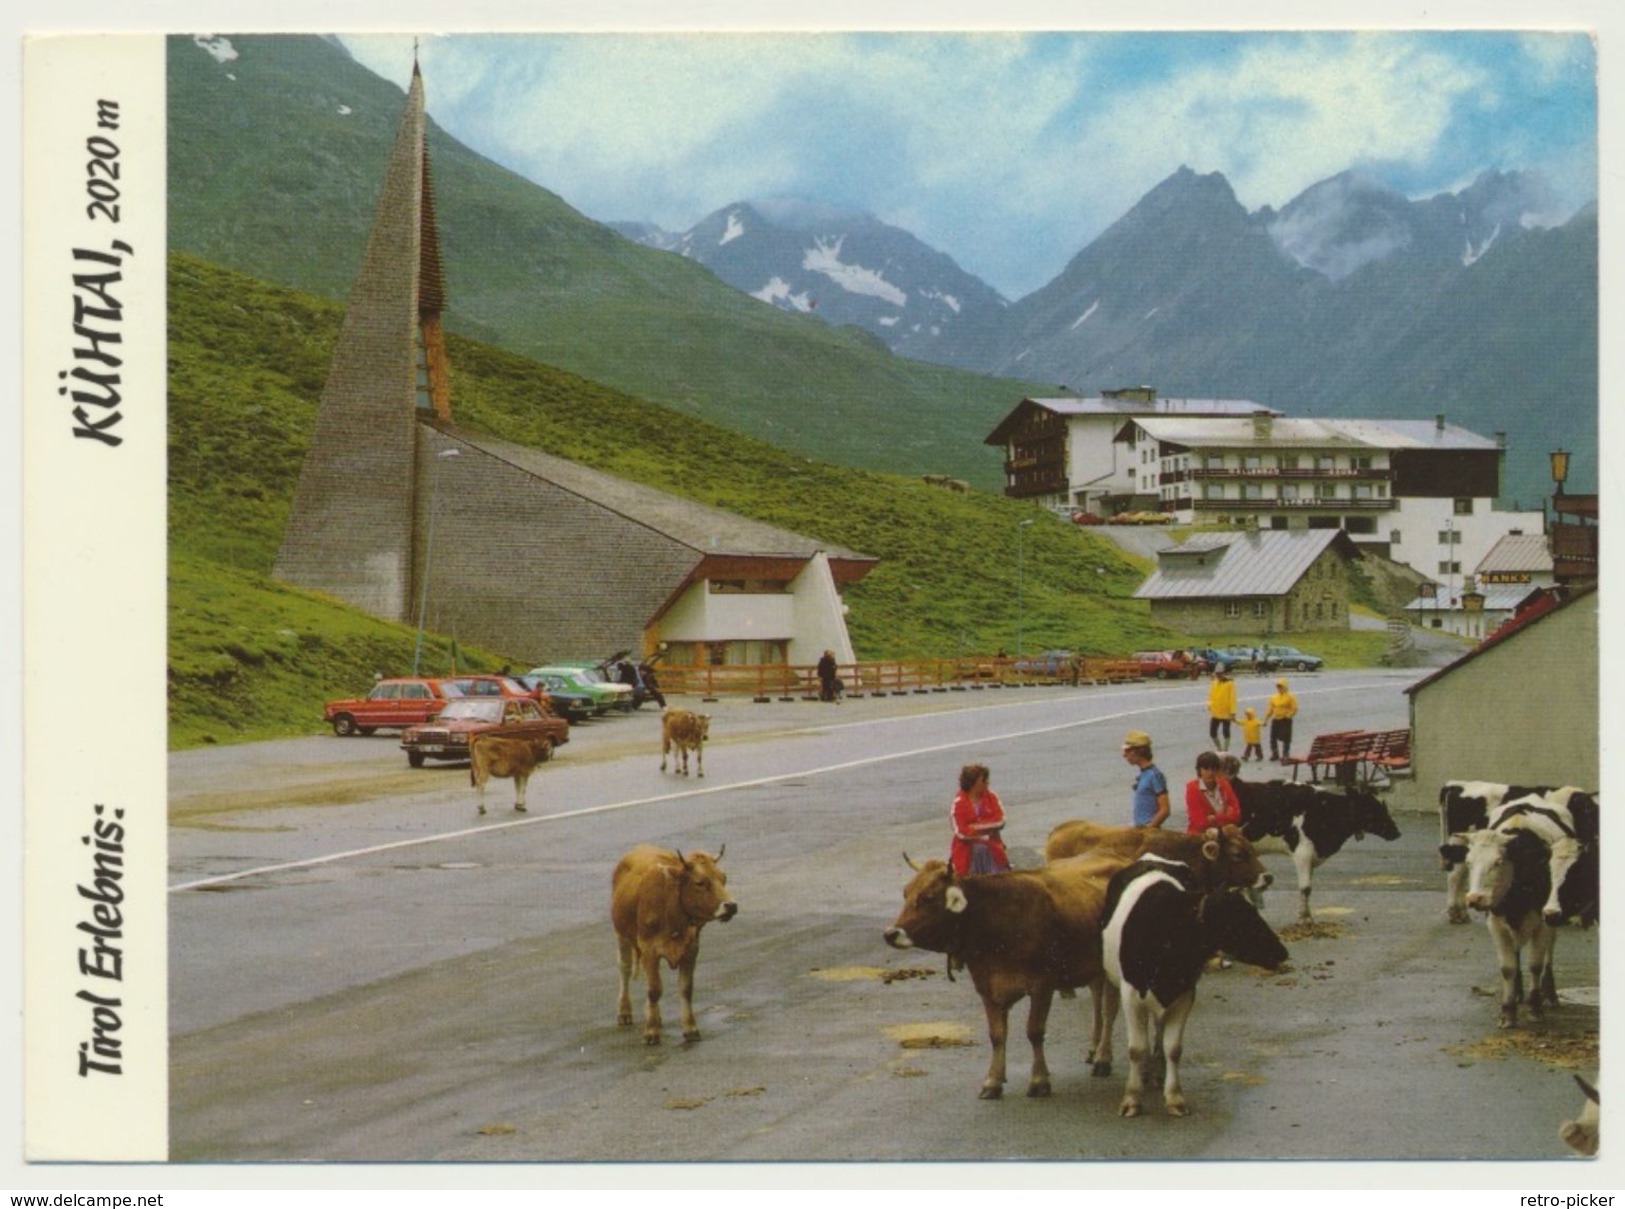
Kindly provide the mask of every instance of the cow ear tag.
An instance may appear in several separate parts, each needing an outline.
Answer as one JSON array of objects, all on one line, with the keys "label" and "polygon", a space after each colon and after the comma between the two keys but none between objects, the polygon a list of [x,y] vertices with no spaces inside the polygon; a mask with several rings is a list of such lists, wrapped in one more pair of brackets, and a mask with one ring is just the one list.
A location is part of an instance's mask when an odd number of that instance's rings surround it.
[{"label": "cow ear tag", "polygon": [[945,905],[951,913],[963,913],[968,905],[968,901],[962,889],[957,886],[950,886],[945,895]]},{"label": "cow ear tag", "polygon": [[1211,840],[1203,844],[1202,851],[1204,858],[1210,861],[1217,861],[1220,855],[1220,847],[1218,843]]}]

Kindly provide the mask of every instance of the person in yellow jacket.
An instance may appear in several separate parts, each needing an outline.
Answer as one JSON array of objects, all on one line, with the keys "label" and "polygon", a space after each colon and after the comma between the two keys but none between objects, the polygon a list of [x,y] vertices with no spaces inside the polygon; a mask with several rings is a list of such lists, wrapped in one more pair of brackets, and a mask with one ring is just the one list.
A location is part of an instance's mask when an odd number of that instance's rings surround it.
[{"label": "person in yellow jacket", "polygon": [[1270,732],[1271,760],[1277,762],[1290,755],[1294,717],[1298,708],[1296,697],[1290,692],[1286,679],[1276,679],[1275,684],[1276,691],[1267,699],[1265,719],[1270,722]]},{"label": "person in yellow jacket", "polygon": [[1236,699],[1235,686],[1226,665],[1219,665],[1215,670],[1208,692],[1207,703],[1210,715],[1210,737],[1214,750],[1227,752],[1229,748],[1232,722],[1236,714]]},{"label": "person in yellow jacket", "polygon": [[1256,759],[1262,763],[1263,759],[1261,743],[1263,720],[1257,717],[1253,708],[1247,707],[1239,720],[1241,727],[1244,745],[1243,761]]}]

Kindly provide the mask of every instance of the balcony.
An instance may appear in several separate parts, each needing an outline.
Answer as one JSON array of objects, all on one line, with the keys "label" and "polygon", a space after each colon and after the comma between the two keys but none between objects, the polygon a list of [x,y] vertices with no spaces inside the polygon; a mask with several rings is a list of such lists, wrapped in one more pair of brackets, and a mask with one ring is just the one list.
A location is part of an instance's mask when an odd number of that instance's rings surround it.
[{"label": "balcony", "polygon": [[1393,498],[1372,499],[1327,498],[1284,499],[1272,498],[1250,499],[1218,499],[1198,498],[1189,505],[1198,511],[1304,511],[1339,512],[1384,511],[1391,510],[1397,505]]},{"label": "balcony", "polygon": [[1292,469],[1271,466],[1255,468],[1216,468],[1194,467],[1187,470],[1167,473],[1163,477],[1165,482],[1183,481],[1187,477],[1194,480],[1215,479],[1267,479],[1274,478],[1297,479],[1354,479],[1375,482],[1392,482],[1392,471],[1386,468],[1345,468],[1323,469],[1312,467],[1303,467]]}]

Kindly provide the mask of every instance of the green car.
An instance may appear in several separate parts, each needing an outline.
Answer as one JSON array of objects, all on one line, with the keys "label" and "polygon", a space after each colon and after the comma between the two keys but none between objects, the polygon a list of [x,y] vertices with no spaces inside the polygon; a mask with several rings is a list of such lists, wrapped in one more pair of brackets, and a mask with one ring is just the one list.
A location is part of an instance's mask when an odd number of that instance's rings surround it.
[{"label": "green car", "polygon": [[532,677],[556,677],[568,683],[573,689],[587,694],[593,699],[595,715],[602,715],[612,708],[620,708],[623,697],[629,701],[632,689],[628,686],[609,683],[594,678],[593,668],[564,665],[549,665],[532,668],[526,675]]}]

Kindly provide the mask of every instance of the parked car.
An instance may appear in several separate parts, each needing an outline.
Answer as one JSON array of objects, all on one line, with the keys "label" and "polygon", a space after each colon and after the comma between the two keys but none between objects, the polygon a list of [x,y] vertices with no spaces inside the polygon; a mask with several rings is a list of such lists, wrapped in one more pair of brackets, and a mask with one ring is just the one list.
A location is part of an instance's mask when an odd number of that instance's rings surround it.
[{"label": "parked car", "polygon": [[1258,662],[1260,671],[1292,670],[1303,671],[1319,671],[1324,665],[1323,657],[1303,652],[1294,647],[1281,645],[1267,645],[1262,648]]},{"label": "parked car", "polygon": [[462,696],[460,689],[448,679],[434,678],[397,677],[380,679],[365,697],[336,699],[325,702],[323,716],[338,736],[369,735],[382,728],[403,728],[424,722],[450,700]]},{"label": "parked car", "polygon": [[1233,646],[1217,649],[1218,662],[1232,672],[1252,671],[1257,669],[1257,648],[1246,646]]},{"label": "parked car", "polygon": [[610,707],[627,711],[632,710],[635,693],[633,686],[618,682],[608,669],[608,661],[580,660],[557,660],[554,667],[575,671],[590,684],[611,690]]},{"label": "parked car", "polygon": [[592,694],[558,674],[527,674],[515,678],[520,684],[542,693],[550,710],[572,722],[587,720],[600,711]]},{"label": "parked car", "polygon": [[1141,676],[1160,678],[1192,678],[1199,674],[1198,664],[1182,650],[1137,651],[1132,658],[1140,665]]},{"label": "parked car", "polygon": [[1093,526],[1105,523],[1104,518],[1094,512],[1085,510],[1074,510],[1070,515],[1071,521],[1076,524]]},{"label": "parked car", "polygon": [[401,739],[410,767],[421,767],[427,759],[463,760],[468,758],[471,736],[484,733],[496,733],[506,736],[535,736],[543,740],[546,749],[542,759],[550,758],[553,746],[569,741],[569,727],[565,720],[547,712],[532,698],[489,694],[449,700],[433,719],[405,730]]},{"label": "parked car", "polygon": [[526,676],[558,676],[576,691],[586,693],[594,702],[593,712],[595,716],[601,716],[623,699],[630,700],[631,690],[628,686],[610,684],[594,678],[590,673],[591,669],[561,664],[532,667]]}]

